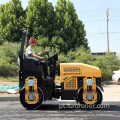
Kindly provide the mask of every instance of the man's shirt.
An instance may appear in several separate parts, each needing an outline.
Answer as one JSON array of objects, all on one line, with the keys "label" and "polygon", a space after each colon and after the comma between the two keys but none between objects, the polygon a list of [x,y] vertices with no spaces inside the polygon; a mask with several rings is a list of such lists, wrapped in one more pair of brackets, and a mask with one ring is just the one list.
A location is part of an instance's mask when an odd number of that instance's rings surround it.
[{"label": "man's shirt", "polygon": [[32,54],[37,54],[32,48],[30,45],[26,48],[26,56],[28,59],[32,59],[36,60],[37,59],[30,54],[34,53]]}]

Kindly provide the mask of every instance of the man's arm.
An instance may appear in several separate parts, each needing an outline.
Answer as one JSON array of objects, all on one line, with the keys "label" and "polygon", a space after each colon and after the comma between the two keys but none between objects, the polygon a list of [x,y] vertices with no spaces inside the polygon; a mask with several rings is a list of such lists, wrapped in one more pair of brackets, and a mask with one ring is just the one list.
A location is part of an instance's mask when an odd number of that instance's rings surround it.
[{"label": "man's arm", "polygon": [[31,53],[32,56],[36,58],[38,58],[44,60],[45,60],[44,57],[41,57],[35,54]]},{"label": "man's arm", "polygon": [[39,56],[40,56],[49,51],[47,50],[44,51],[40,53],[35,54]]}]

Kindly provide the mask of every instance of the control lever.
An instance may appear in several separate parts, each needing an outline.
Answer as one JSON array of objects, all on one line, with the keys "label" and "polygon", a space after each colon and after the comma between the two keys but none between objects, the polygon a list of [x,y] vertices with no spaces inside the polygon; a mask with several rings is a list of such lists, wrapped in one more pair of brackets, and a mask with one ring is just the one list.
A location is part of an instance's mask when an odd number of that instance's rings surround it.
[{"label": "control lever", "polygon": [[49,58],[49,53],[53,52],[51,51],[47,51],[46,53],[48,56]]},{"label": "control lever", "polygon": [[49,58],[49,51],[45,53],[48,55]]}]

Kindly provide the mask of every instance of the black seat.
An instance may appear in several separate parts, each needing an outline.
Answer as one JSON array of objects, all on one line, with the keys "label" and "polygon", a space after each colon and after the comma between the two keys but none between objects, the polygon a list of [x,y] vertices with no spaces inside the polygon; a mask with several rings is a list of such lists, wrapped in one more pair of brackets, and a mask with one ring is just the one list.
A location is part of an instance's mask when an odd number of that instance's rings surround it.
[{"label": "black seat", "polygon": [[23,59],[27,59],[26,54],[25,56],[25,52],[23,55]]}]

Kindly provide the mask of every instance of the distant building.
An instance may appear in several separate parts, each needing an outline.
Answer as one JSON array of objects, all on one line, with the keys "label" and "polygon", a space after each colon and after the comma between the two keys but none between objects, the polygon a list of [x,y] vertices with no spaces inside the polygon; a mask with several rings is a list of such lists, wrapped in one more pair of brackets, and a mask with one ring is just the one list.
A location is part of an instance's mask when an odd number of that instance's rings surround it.
[{"label": "distant building", "polygon": [[[99,52],[97,53],[91,53],[92,55],[105,56],[106,52]],[[116,52],[110,52],[110,54],[114,54],[116,57]]]}]

